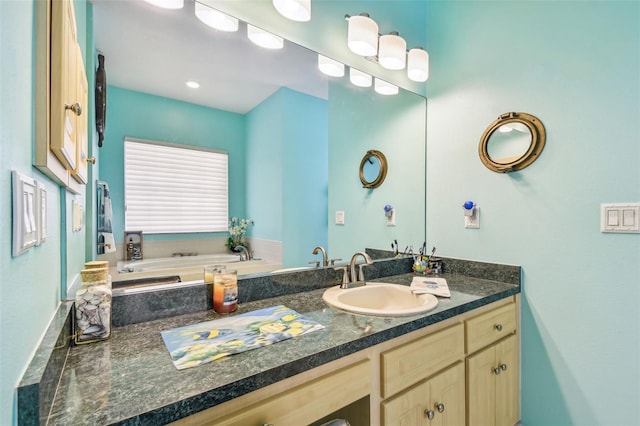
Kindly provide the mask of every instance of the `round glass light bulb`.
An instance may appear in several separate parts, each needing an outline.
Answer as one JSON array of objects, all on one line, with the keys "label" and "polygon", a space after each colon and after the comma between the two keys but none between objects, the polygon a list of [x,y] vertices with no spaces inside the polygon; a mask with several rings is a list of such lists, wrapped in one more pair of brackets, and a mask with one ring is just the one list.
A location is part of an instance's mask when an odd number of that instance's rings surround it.
[{"label": "round glass light bulb", "polygon": [[396,34],[389,34],[380,36],[379,42],[378,59],[381,66],[390,70],[400,70],[405,68],[406,64],[406,42],[403,38]]},{"label": "round glass light bulb", "polygon": [[187,81],[186,84],[189,88],[196,89],[200,87],[200,84],[198,82],[194,81]]},{"label": "round glass light bulb", "polygon": [[321,72],[326,75],[334,77],[342,77],[344,74],[344,64],[322,55],[318,55],[318,67]]},{"label": "round glass light bulb", "polygon": [[423,82],[427,80],[429,76],[429,56],[428,52],[420,48],[415,48],[410,50],[408,54],[407,73],[409,79],[418,82]]},{"label": "round glass light bulb", "polygon": [[378,26],[376,22],[368,16],[359,15],[357,16],[352,16],[348,18],[348,46],[351,51],[362,56],[376,56],[378,49]]},{"label": "round glass light bulb", "polygon": [[146,2],[155,6],[167,9],[179,9],[183,8],[184,4],[184,0],[145,0]]},{"label": "round glass light bulb", "polygon": [[353,85],[360,87],[370,87],[372,84],[372,76],[356,69],[350,68],[349,75],[350,73],[350,80]]},{"label": "round glass light bulb", "polygon": [[383,80],[375,78],[375,86],[374,88],[377,93],[383,95],[394,95],[399,92],[399,88],[396,86]]},{"label": "round glass light bulb", "polygon": [[255,44],[261,47],[268,49],[279,49],[283,48],[284,44],[284,40],[280,37],[256,27],[251,25],[247,25],[247,34],[249,39]]},{"label": "round glass light bulb", "polygon": [[311,18],[311,0],[273,0],[272,3],[276,10],[283,16],[291,20],[299,22],[308,22]]},{"label": "round glass light bulb", "polygon": [[195,1],[195,14],[197,18],[205,24],[215,29],[226,32],[234,32],[238,30],[239,26],[239,22],[237,18],[228,15],[201,3]]}]

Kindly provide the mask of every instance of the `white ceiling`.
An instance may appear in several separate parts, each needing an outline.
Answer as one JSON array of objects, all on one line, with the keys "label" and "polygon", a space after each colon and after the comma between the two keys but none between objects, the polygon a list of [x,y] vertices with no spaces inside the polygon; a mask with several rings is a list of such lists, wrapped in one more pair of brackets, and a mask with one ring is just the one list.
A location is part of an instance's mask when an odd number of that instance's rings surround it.
[{"label": "white ceiling", "polygon": [[[94,29],[96,49],[105,56],[105,66],[108,84],[128,89],[176,99],[238,113],[246,113],[283,86],[321,98],[327,99],[327,80],[317,69],[317,55],[288,41],[283,50],[267,50],[254,45],[246,38],[246,27],[242,22],[238,33],[227,33],[215,30],[205,25],[195,17],[193,0],[186,0],[182,10],[166,10],[151,5],[141,0],[92,0],[94,12]],[[190,89],[185,84],[190,79],[200,83],[200,89]]]}]

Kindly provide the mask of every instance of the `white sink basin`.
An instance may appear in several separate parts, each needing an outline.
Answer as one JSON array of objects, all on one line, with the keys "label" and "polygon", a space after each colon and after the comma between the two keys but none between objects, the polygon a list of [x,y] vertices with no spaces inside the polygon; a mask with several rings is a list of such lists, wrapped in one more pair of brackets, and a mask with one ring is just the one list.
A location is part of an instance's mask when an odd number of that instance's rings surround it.
[{"label": "white sink basin", "polygon": [[363,286],[349,289],[342,289],[338,286],[330,288],[324,292],[323,299],[327,304],[338,309],[362,315],[394,317],[418,315],[433,309],[438,305],[438,299],[432,294],[414,294],[408,286],[386,283],[370,282]]}]

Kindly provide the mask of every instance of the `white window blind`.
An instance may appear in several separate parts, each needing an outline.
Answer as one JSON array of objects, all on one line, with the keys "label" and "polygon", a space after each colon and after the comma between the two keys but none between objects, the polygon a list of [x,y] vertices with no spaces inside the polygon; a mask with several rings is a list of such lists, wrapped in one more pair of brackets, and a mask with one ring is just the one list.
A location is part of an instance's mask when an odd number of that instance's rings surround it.
[{"label": "white window blind", "polygon": [[220,152],[194,147],[166,144],[125,138],[124,149],[125,230],[152,234],[167,233],[208,232],[224,232],[228,230],[228,153]]}]

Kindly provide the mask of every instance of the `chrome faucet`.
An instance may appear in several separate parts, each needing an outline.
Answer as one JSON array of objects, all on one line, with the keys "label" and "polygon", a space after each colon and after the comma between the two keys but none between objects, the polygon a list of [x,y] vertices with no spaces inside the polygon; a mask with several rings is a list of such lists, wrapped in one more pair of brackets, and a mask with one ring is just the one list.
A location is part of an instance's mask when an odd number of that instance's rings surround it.
[{"label": "chrome faucet", "polygon": [[[363,270],[363,268],[374,263],[371,258],[367,253],[363,252],[358,252],[353,255],[350,264],[350,279],[351,283],[358,281],[365,281]],[[357,277],[356,275],[356,260],[361,256],[365,261],[365,263],[358,265],[359,269]]]},{"label": "chrome faucet", "polygon": [[316,246],[313,251],[312,254],[317,255],[320,251],[322,254],[322,265],[325,267],[329,266],[329,263],[326,251],[324,247],[320,246]]},{"label": "chrome faucet", "polygon": [[240,261],[247,261],[252,259],[252,256],[248,249],[246,247],[239,245],[240,246],[236,246],[236,249],[240,251]]}]

